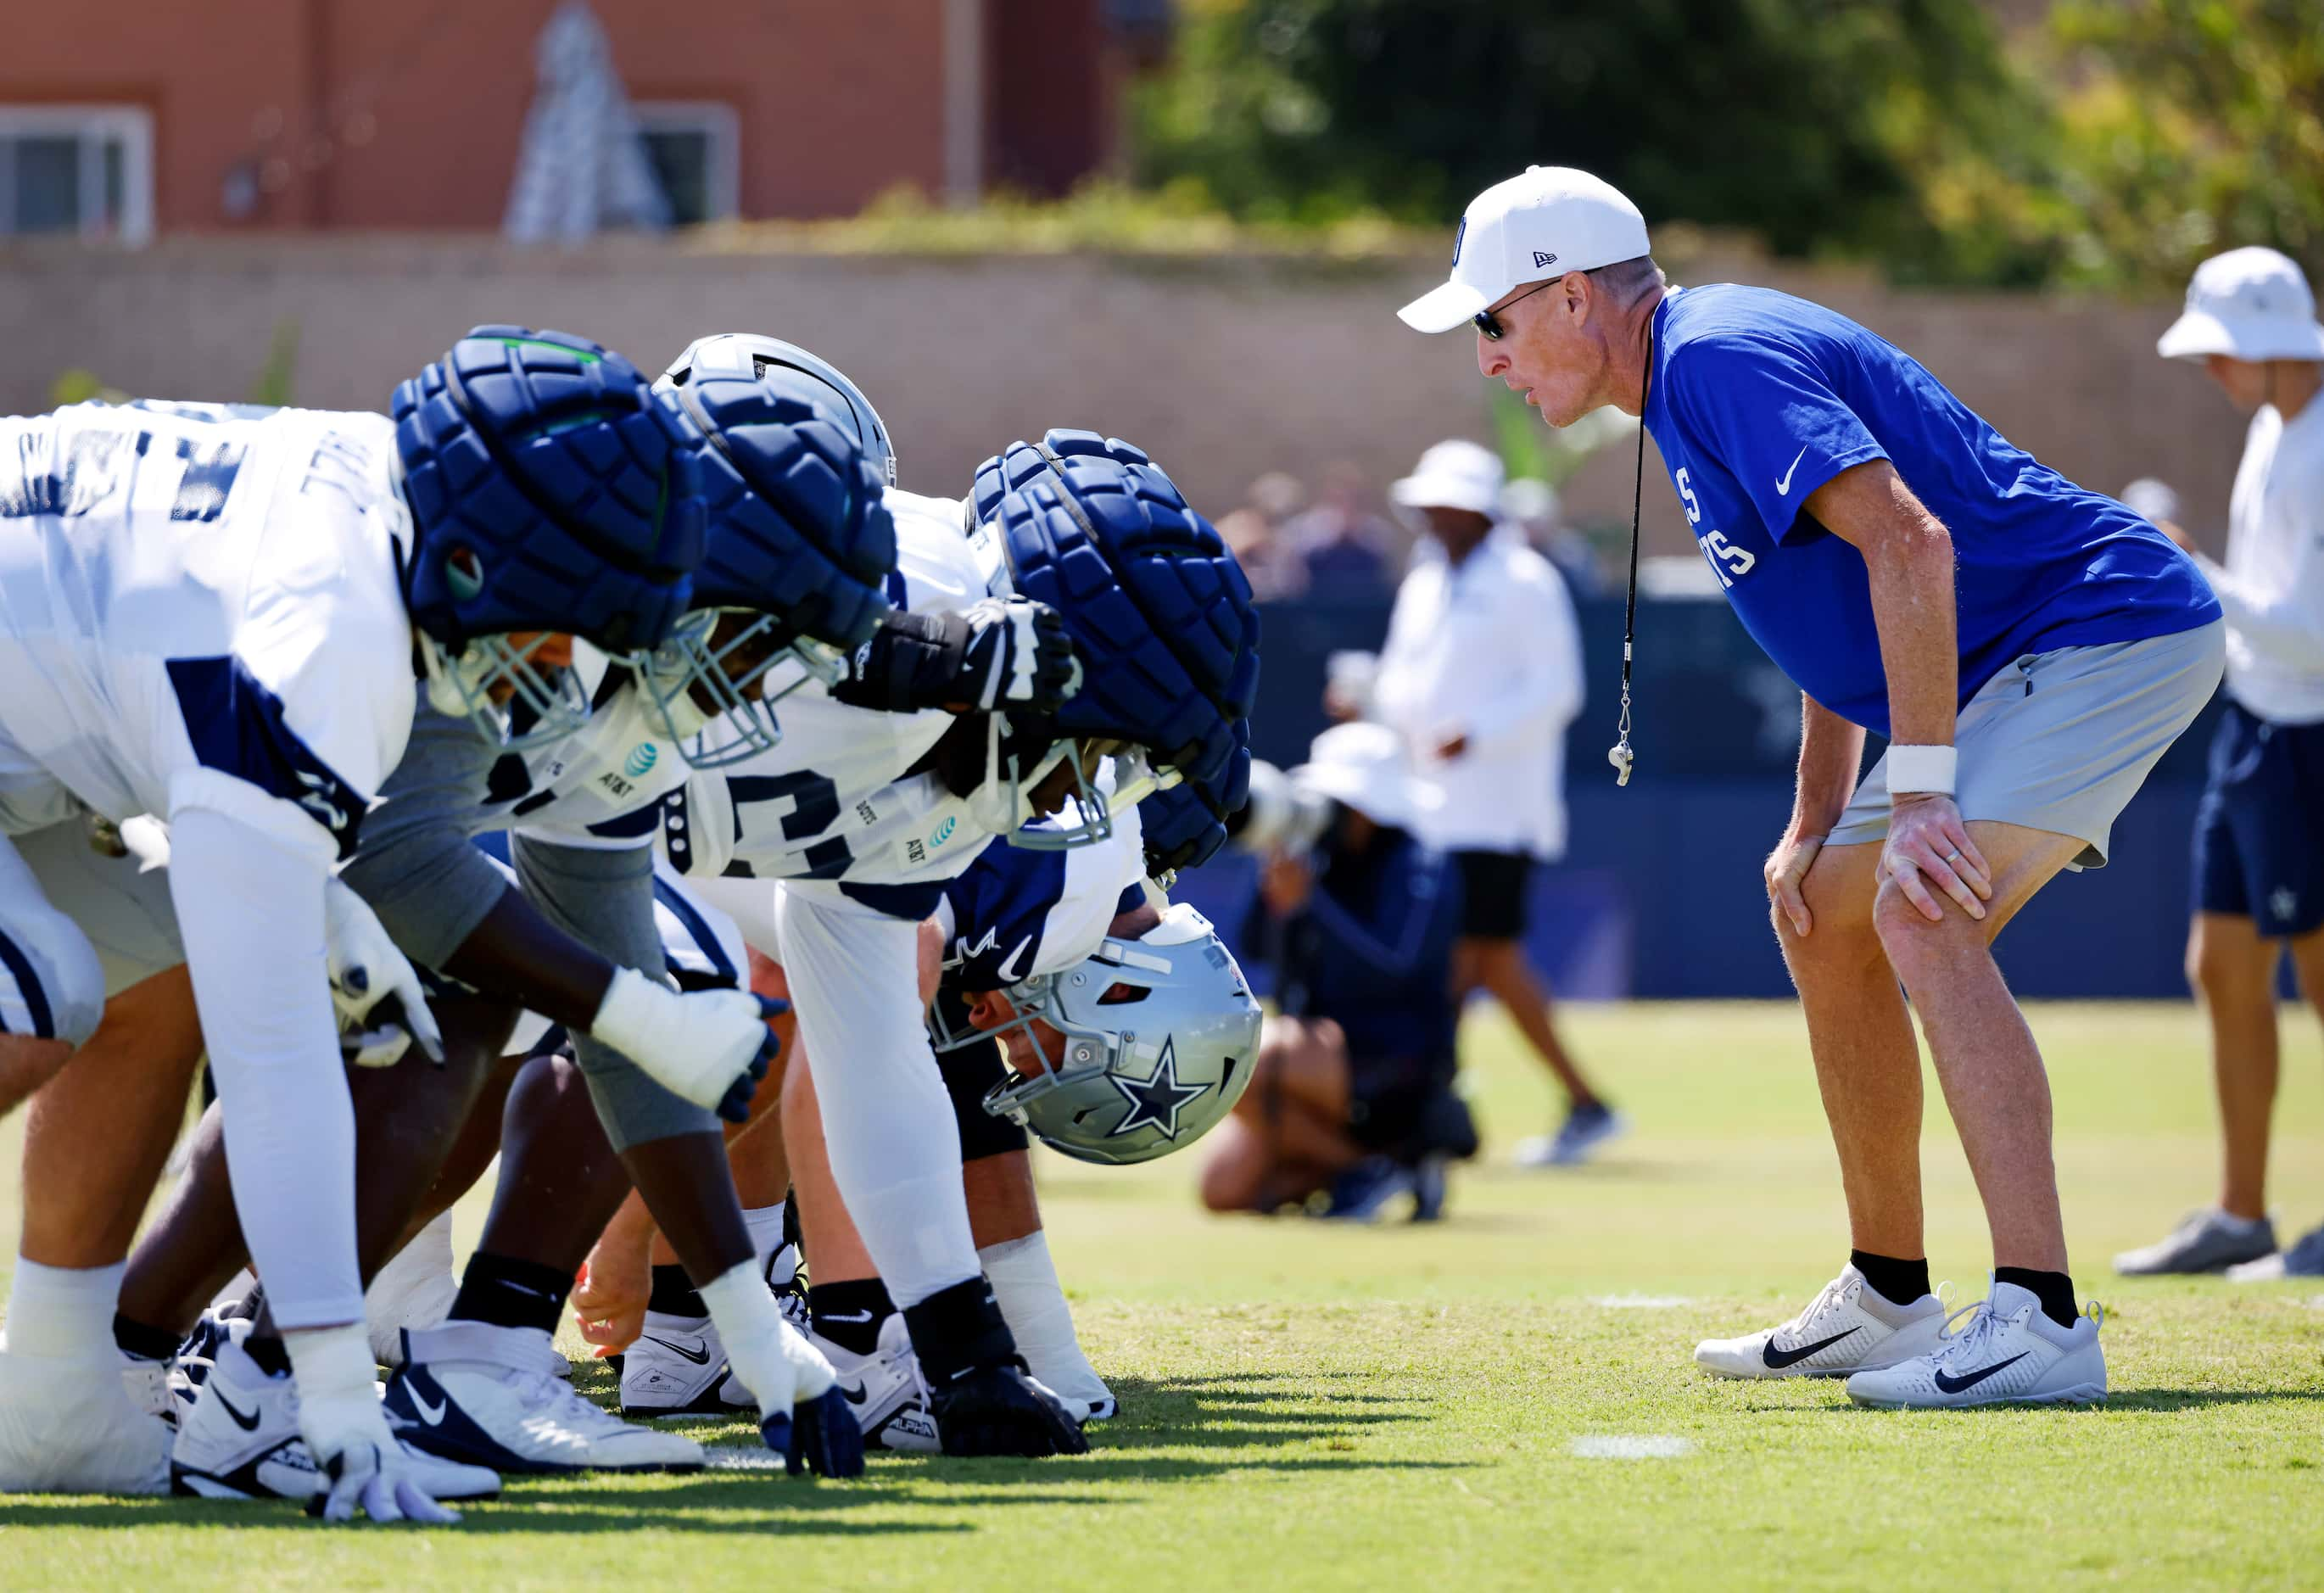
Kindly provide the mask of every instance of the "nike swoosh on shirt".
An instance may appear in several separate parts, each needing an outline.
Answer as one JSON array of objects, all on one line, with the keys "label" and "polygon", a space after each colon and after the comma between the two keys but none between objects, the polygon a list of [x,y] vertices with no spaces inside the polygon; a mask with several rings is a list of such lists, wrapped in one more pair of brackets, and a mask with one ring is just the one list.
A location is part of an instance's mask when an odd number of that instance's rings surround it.
[{"label": "nike swoosh on shirt", "polygon": [[1805,450],[1804,445],[1791,465],[1776,483],[1779,495],[1787,495],[1797,465],[1803,457]]},{"label": "nike swoosh on shirt", "polygon": [[695,1364],[707,1366],[707,1355],[706,1341],[701,1341],[694,1348],[690,1349],[678,1342],[653,1335],[641,1335],[650,1341],[659,1344]]},{"label": "nike swoosh on shirt", "polygon": [[1789,1350],[1778,1349],[1771,1339],[1763,1348],[1763,1361],[1769,1369],[1783,1369],[1802,1361],[1858,1331],[1861,1328],[1851,1328],[1824,1340]]},{"label": "nike swoosh on shirt", "polygon": [[1995,1363],[1960,1378],[1950,1377],[1941,1370],[1934,1374],[1935,1386],[1942,1392],[1949,1395],[1957,1394],[1977,1386],[2025,1356],[2028,1352],[2021,1352],[2005,1360]]}]

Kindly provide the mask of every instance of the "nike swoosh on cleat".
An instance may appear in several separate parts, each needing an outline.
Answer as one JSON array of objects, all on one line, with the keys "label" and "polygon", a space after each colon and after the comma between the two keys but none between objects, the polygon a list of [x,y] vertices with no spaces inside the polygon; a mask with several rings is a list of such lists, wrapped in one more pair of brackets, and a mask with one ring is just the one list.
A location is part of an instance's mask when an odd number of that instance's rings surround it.
[{"label": "nike swoosh on cleat", "polygon": [[699,1343],[693,1349],[689,1349],[677,1342],[652,1335],[641,1335],[650,1341],[660,1345],[696,1365],[706,1366],[708,1362],[706,1341]]},{"label": "nike swoosh on cleat", "polygon": [[832,1312],[823,1313],[822,1320],[837,1322],[871,1322],[873,1319],[873,1314],[869,1310],[844,1313]]},{"label": "nike swoosh on cleat", "polygon": [[850,1404],[860,1405],[865,1403],[868,1397],[868,1390],[863,1383],[859,1382],[853,1386],[843,1384],[837,1385],[844,1397]]},{"label": "nike swoosh on cleat", "polygon": [[209,1391],[240,1428],[246,1432],[255,1432],[260,1423],[260,1413],[255,1407],[247,1414],[235,1406],[219,1387],[213,1386]]},{"label": "nike swoosh on cleat", "polygon": [[1827,1339],[1790,1350],[1778,1349],[1771,1338],[1763,1348],[1763,1362],[1769,1369],[1784,1369],[1807,1358],[1858,1331],[1861,1328],[1851,1328]]},{"label": "nike swoosh on cleat", "polygon": [[430,1427],[440,1423],[448,1407],[448,1396],[439,1396],[439,1402],[431,1408],[423,1395],[420,1394],[415,1385],[407,1380],[407,1385],[412,1404],[424,1423]]},{"label": "nike swoosh on cleat", "polygon": [[2025,1356],[2028,1352],[2021,1352],[2006,1359],[1986,1367],[1960,1378],[1950,1377],[1940,1369],[1934,1375],[1935,1385],[1942,1392],[1949,1395],[1960,1393],[1977,1386]]}]

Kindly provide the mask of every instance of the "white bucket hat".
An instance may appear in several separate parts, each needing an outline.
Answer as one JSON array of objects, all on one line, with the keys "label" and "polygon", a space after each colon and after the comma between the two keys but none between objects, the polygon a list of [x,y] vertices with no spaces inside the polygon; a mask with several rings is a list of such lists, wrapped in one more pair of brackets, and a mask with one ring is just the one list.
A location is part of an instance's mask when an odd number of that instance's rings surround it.
[{"label": "white bucket hat", "polygon": [[1492,517],[1499,513],[1506,473],[1500,457],[1472,441],[1452,439],[1430,447],[1421,457],[1413,474],[1392,483],[1388,495],[1395,503],[1408,508],[1452,508]]},{"label": "white bucket hat", "polygon": [[2198,266],[2187,292],[2184,312],[2158,340],[2158,354],[2170,359],[2199,359],[2215,354],[2254,362],[2283,359],[2324,362],[2324,327],[2316,323],[2314,297],[2297,262],[2270,247],[2248,246],[2217,255]]},{"label": "white bucket hat", "polygon": [[1460,225],[1450,280],[1399,310],[1400,318],[1417,330],[1433,334],[1453,330],[1520,286],[1649,254],[1646,226],[1638,207],[1609,183],[1579,169],[1537,166],[1484,190],[1471,202]]},{"label": "white bucket hat", "polygon": [[1400,738],[1385,725],[1359,722],[1336,725],[1323,732],[1312,742],[1309,760],[1289,771],[1289,778],[1300,788],[1341,803],[1386,827],[1410,828],[1417,817],[1442,806],[1442,793],[1413,776],[1406,767]]}]

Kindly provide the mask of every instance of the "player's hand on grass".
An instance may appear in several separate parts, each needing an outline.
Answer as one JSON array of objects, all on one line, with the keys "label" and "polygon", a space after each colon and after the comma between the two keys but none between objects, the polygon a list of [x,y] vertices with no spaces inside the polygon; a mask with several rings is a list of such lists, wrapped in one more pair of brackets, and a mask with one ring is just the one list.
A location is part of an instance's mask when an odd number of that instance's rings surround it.
[{"label": "player's hand on grass", "polygon": [[302,1400],[300,1414],[302,1435],[325,1475],[327,1488],[309,1501],[308,1514],[336,1524],[353,1521],[359,1512],[375,1523],[408,1522],[435,1525],[456,1524],[460,1514],[437,1502],[426,1489],[422,1463],[392,1437],[375,1399],[367,1389],[352,1397]]},{"label": "player's hand on grass", "polygon": [[1812,919],[1802,889],[1805,878],[1827,838],[1821,834],[1798,834],[1787,833],[1762,867],[1769,900],[1784,914],[1795,934],[1804,937],[1812,932]]},{"label": "player's hand on grass", "polygon": [[1881,867],[1924,918],[1932,923],[1942,922],[1944,912],[1940,895],[1949,898],[1974,921],[1987,916],[1983,902],[1992,896],[1990,868],[1969,834],[1953,798],[1941,793],[1904,795],[1894,800]]}]

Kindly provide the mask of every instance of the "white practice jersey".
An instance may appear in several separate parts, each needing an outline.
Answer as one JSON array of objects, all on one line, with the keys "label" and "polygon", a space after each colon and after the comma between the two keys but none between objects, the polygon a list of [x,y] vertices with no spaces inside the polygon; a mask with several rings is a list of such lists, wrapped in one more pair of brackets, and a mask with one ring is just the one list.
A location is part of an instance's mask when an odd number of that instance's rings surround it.
[{"label": "white practice jersey", "polygon": [[[695,771],[660,806],[655,844],[687,876],[779,879],[806,890],[840,894],[842,887],[935,886],[960,872],[991,836],[934,773],[907,774],[959,720],[940,711],[894,714],[839,704],[817,683],[809,683],[779,702],[781,741],[773,750],[729,769]],[[988,595],[993,566],[964,529],[963,503],[890,490],[885,498],[895,519],[899,566],[888,583],[890,601],[913,612],[960,612]]]},{"label": "white practice jersey", "polygon": [[149,403],[73,406],[50,416],[0,419],[0,833],[24,833],[69,817],[69,796],[115,821],[207,806],[326,857],[351,852],[363,814],[405,749],[415,701],[411,632],[400,589],[392,539],[407,522],[387,483],[393,425],[374,414]]},{"label": "white practice jersey", "polygon": [[651,833],[659,801],[684,783],[687,771],[679,746],[668,736],[644,693],[633,684],[622,684],[596,704],[588,721],[572,734],[521,757],[506,754],[492,772],[491,800],[479,815],[479,828],[514,828],[565,845],[622,847],[642,844]]}]

